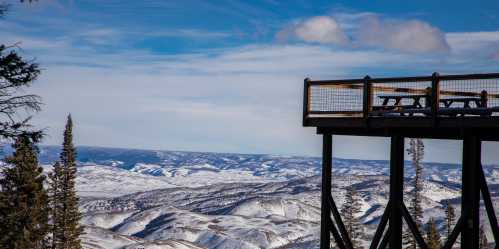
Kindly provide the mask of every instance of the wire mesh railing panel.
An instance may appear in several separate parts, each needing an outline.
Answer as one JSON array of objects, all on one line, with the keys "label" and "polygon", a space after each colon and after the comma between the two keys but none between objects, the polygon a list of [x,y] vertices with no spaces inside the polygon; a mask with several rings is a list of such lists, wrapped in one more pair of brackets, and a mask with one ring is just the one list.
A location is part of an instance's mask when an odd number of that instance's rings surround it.
[{"label": "wire mesh railing panel", "polygon": [[312,85],[309,89],[309,114],[327,114],[350,115],[361,114],[363,109],[363,84],[334,84],[330,85]]},{"label": "wire mesh railing panel", "polygon": [[[373,105],[372,107],[374,114],[377,111],[393,111],[412,110],[414,115],[423,115],[423,111],[429,109],[429,99],[431,92],[432,81],[402,82],[378,83],[372,83],[372,101]],[[417,108],[421,110],[421,112],[417,112]]]},{"label": "wire mesh railing panel", "polygon": [[485,114],[497,116],[499,115],[499,79],[495,78],[489,79],[476,79],[454,80],[441,80],[439,84],[440,86],[440,108],[444,108],[460,110],[468,112],[475,110],[477,115],[483,115]]},{"label": "wire mesh railing panel", "polygon": [[309,81],[306,90],[306,103],[304,117],[308,115],[321,115],[377,117],[395,116],[404,117],[418,116],[429,117],[448,117],[499,116],[499,74],[483,74],[481,75],[456,75],[421,77],[362,79],[323,81]]}]

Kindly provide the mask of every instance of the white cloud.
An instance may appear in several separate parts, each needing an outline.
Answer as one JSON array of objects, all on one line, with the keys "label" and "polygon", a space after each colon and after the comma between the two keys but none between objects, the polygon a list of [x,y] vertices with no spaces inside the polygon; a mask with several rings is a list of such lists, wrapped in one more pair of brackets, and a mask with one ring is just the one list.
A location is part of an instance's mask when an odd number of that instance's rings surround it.
[{"label": "white cloud", "polygon": [[453,54],[459,55],[463,57],[471,56],[473,59],[479,56],[492,59],[497,58],[497,52],[499,52],[499,31],[494,31],[492,32],[459,32],[447,33],[446,38],[451,46]]},{"label": "white cloud", "polygon": [[364,45],[378,47],[412,53],[447,52],[448,52],[450,48],[445,38],[445,34],[437,28],[425,22],[417,20],[411,20],[407,21],[401,20],[382,20],[376,16],[369,16],[362,21],[356,35],[356,39],[359,44]]},{"label": "white cloud", "polygon": [[301,41],[324,44],[333,44],[350,45],[354,47],[382,48],[399,52],[412,53],[447,52],[451,49],[446,40],[445,34],[437,28],[425,22],[418,20],[407,20],[383,19],[379,16],[375,14],[367,12],[360,13],[337,13],[332,16],[318,16],[299,21],[293,25],[289,26],[277,33],[276,38],[282,41],[292,37],[298,38]]},{"label": "white cloud", "polygon": [[348,43],[348,38],[342,29],[339,24],[334,18],[327,16],[317,16],[301,21],[294,25],[285,29],[278,34],[278,38],[285,38],[290,35],[307,42],[311,42],[325,44],[344,44]]}]

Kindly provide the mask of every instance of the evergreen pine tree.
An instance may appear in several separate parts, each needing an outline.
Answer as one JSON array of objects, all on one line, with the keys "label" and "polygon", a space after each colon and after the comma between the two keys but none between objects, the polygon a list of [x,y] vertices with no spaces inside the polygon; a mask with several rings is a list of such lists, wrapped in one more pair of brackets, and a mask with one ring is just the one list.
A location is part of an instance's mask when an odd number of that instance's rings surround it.
[{"label": "evergreen pine tree", "polygon": [[344,216],[344,221],[345,227],[347,231],[352,242],[353,248],[360,248],[361,241],[362,235],[362,229],[358,215],[360,211],[360,202],[358,194],[354,186],[351,185],[346,188],[345,201],[341,211]]},{"label": "evergreen pine tree", "polygon": [[62,223],[59,214],[63,208],[63,202],[61,201],[63,198],[62,194],[61,185],[63,177],[63,169],[60,163],[56,162],[53,166],[52,172],[48,174],[49,182],[49,187],[48,191],[49,195],[50,213],[52,237],[52,244],[51,248],[54,249],[58,248],[62,248],[60,238],[64,236],[62,233],[63,229],[61,229]]},{"label": "evergreen pine tree", "polygon": [[52,249],[81,249],[81,241],[79,237],[83,232],[83,228],[79,223],[81,216],[78,209],[78,198],[75,191],[76,167],[76,151],[72,142],[72,120],[69,114],[64,133],[64,140],[60,157],[60,162],[55,164],[53,174],[50,175],[51,182],[50,195],[52,200],[53,240]]},{"label": "evergreen pine tree", "polygon": [[[422,167],[421,162],[424,156],[424,145],[422,139],[410,139],[409,143],[409,147],[407,151],[411,158],[412,164],[414,168],[415,172],[415,176],[412,180],[413,189],[410,194],[410,201],[408,209],[412,217],[418,228],[421,228],[422,226],[423,211],[421,205],[422,198],[421,193],[423,187],[422,184]],[[409,229],[404,225],[405,230],[403,236],[405,248],[416,249],[417,245],[415,239]]]},{"label": "evergreen pine tree", "polygon": [[426,238],[428,246],[429,249],[440,249],[441,245],[441,240],[440,235],[438,230],[434,219],[432,218],[430,218],[427,223],[426,228]]},{"label": "evergreen pine tree", "polygon": [[479,233],[479,238],[480,236],[479,243],[479,248],[482,249],[489,249],[488,242],[485,232],[484,227],[482,226],[480,226]]},{"label": "evergreen pine tree", "polygon": [[45,178],[42,173],[43,169],[38,164],[37,151],[31,140],[26,136],[19,136],[13,146],[15,150],[14,154],[5,160],[10,166],[4,169],[3,173],[3,177],[0,181],[1,190],[0,193],[0,248],[31,249],[37,249],[48,248],[47,235],[49,231],[48,218],[48,200],[47,193],[43,186]]},{"label": "evergreen pine tree", "polygon": [[452,232],[455,220],[455,212],[453,207],[447,199],[445,202],[445,222],[446,234],[446,238],[449,238]]}]

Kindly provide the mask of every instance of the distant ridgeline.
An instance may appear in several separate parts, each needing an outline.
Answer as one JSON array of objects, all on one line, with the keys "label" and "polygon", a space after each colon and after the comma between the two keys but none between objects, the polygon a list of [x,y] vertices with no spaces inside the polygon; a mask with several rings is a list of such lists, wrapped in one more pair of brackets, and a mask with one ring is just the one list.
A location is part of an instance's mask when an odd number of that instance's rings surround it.
[{"label": "distant ridgeline", "polygon": [[[157,165],[162,168],[166,167],[173,168],[189,166],[207,166],[214,169],[234,169],[251,171],[255,175],[263,175],[273,171],[283,176],[284,170],[295,171],[302,171],[306,168],[310,174],[320,174],[321,159],[316,157],[282,156],[255,154],[243,154],[200,152],[189,152],[131,149],[81,146],[77,148],[79,165],[92,164],[111,166],[129,170],[140,164],[148,164]],[[335,158],[333,162],[333,170],[335,175],[388,175],[388,161],[382,160],[364,160]],[[456,164],[432,163],[424,163],[424,175],[428,178],[439,181],[446,181],[448,177],[458,177],[460,173],[460,166]],[[43,164],[52,164],[59,159],[60,146],[40,146],[39,162]],[[499,178],[499,165],[485,167],[485,173],[488,177]],[[413,177],[414,171],[410,162],[406,160],[406,177]],[[11,146],[4,146],[0,153],[2,158],[12,152]],[[290,177],[294,179],[292,172]]]},{"label": "distant ridgeline", "polygon": [[[320,174],[321,159],[316,157],[285,156],[281,156],[257,154],[237,154],[227,153],[193,152],[165,151],[100,147],[80,146],[77,149],[79,163],[83,165],[88,164],[94,164],[118,167],[124,169],[130,170],[138,164],[152,164],[167,167],[174,167],[204,165],[208,165],[216,169],[235,169],[253,171],[255,175],[265,172],[276,172],[284,169],[293,170],[302,170],[306,168]],[[376,175],[388,173],[388,161],[382,160],[369,160],[347,159],[335,158],[333,163],[333,169],[336,174]],[[40,151],[39,158],[40,163],[45,164],[52,164],[59,158],[60,146],[39,146]],[[431,172],[436,171],[444,171],[439,173],[450,171],[460,171],[459,165],[453,164],[431,163],[425,163],[426,172],[431,178]],[[10,147],[4,145],[0,151],[1,157],[8,155],[13,151]],[[495,170],[499,174],[499,166],[489,166],[486,170],[486,174],[488,173],[493,175]],[[410,177],[413,173],[411,164],[407,161],[407,173]]]}]

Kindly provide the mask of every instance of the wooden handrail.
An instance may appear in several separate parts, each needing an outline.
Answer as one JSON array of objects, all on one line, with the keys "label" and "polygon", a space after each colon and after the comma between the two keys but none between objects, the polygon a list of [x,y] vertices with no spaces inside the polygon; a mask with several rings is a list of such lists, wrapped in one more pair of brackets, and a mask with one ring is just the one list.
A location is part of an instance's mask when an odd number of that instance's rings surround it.
[{"label": "wooden handrail", "polygon": [[[489,73],[487,74],[474,74],[452,75],[440,75],[439,78],[441,81],[462,80],[468,80],[491,79],[499,79],[499,73]],[[419,82],[423,81],[430,82],[433,80],[432,76],[418,76],[416,77],[400,77],[378,78],[371,78],[370,81],[372,83],[389,83],[412,82]],[[320,80],[310,81],[310,85],[335,85],[363,83],[365,79],[345,79],[343,80]]]}]

